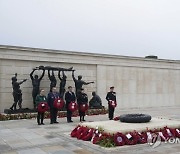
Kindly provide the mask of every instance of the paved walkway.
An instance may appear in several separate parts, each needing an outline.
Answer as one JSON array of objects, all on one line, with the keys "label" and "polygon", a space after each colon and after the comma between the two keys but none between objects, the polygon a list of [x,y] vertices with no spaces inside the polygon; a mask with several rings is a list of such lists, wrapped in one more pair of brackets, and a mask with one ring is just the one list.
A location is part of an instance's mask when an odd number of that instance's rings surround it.
[{"label": "paved walkway", "polygon": [[[0,121],[0,153],[5,154],[44,154],[48,153],[53,154],[70,154],[74,153],[79,154],[86,154],[95,153],[99,154],[108,153],[116,153],[147,154],[153,153],[161,154],[176,153],[176,154],[180,153],[180,143],[172,144],[168,143],[164,143],[157,147],[153,148],[147,144],[130,146],[126,146],[114,148],[109,149],[100,147],[89,142],[86,142],[72,138],[69,135],[71,131],[79,122],[79,117],[73,118],[74,122],[72,123],[66,123],[66,118],[62,118],[58,119],[60,123],[52,125],[49,124],[49,119],[45,119],[45,125],[38,126],[35,119],[33,120],[22,120]],[[147,113],[155,117],[162,117],[180,120],[180,107],[173,108],[173,107],[165,107],[163,108],[156,108],[137,109],[125,110],[121,110],[118,112],[122,114],[127,113]],[[107,115],[100,115],[98,116],[90,116],[86,117],[86,121],[98,121],[107,120]],[[118,115],[117,112],[116,110],[116,115]]]}]

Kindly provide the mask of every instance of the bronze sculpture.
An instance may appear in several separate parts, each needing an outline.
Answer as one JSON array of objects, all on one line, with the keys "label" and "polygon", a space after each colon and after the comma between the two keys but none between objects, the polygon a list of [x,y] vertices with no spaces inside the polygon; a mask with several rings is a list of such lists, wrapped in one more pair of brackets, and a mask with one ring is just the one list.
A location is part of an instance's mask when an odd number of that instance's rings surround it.
[{"label": "bronze sculpture", "polygon": [[19,82],[17,82],[17,74],[16,72],[15,77],[12,77],[12,82],[13,92],[14,102],[12,106],[9,108],[12,110],[16,110],[16,107],[18,103],[19,109],[23,108],[22,107],[22,92],[20,88],[20,85],[28,79],[25,79]]},{"label": "bronze sculpture", "polygon": [[92,96],[93,96],[89,102],[89,107],[92,108],[102,108],[102,103],[101,98],[95,93],[97,92],[92,92]]},{"label": "bronze sculpture", "polygon": [[76,92],[76,96],[77,98],[78,94],[81,90],[83,85],[87,85],[95,82],[86,82],[82,80],[82,76],[80,75],[79,75],[77,80],[74,75],[74,69],[72,72],[72,77],[75,83]]},{"label": "bronze sculpture", "polygon": [[39,93],[40,89],[40,82],[44,76],[45,72],[44,68],[43,70],[42,68],[43,72],[42,74],[39,78],[38,75],[34,75],[34,78],[33,75],[36,69],[37,71],[37,68],[36,68],[34,69],[33,70],[30,74],[30,77],[32,81],[33,91],[32,89],[32,94],[34,107],[35,109],[36,104],[35,99],[36,101],[36,97]]},{"label": "bronze sculpture", "polygon": [[50,70],[48,70],[48,75],[50,82],[51,80],[50,87],[50,92],[52,92],[52,88],[55,87],[56,87],[57,81],[54,74],[54,70],[51,70],[51,74],[50,75]]},{"label": "bronze sculpture", "polygon": [[60,80],[60,85],[59,89],[60,97],[63,98],[65,91],[66,80],[67,76],[65,74],[63,70],[62,73],[63,76],[61,78],[61,73],[60,75],[61,71],[59,71],[58,74],[58,76]]}]

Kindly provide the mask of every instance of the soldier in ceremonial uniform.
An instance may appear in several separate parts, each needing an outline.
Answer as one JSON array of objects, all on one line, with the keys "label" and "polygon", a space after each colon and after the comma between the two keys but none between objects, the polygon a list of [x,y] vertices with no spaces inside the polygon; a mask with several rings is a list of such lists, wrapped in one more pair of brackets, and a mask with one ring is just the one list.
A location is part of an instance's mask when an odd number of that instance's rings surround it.
[{"label": "soldier in ceremonial uniform", "polygon": [[116,92],[114,92],[114,87],[112,87],[114,86],[110,87],[110,92],[107,93],[106,99],[108,102],[109,118],[109,120],[112,120],[114,116],[114,109],[109,103],[110,99],[111,100],[116,102]]},{"label": "soldier in ceremonial uniform", "polygon": [[50,108],[50,113],[51,119],[50,120],[50,124],[57,123],[58,123],[57,120],[57,115],[58,109],[54,107],[54,103],[55,99],[60,98],[60,96],[58,92],[56,92],[56,87],[52,87],[52,92],[49,92],[47,99],[47,102]]},{"label": "soldier in ceremonial uniform", "polygon": [[84,116],[85,116],[85,112],[80,111],[80,105],[85,104],[89,103],[88,102],[88,97],[86,93],[84,93],[84,89],[82,87],[81,90],[78,95],[77,97],[77,101],[79,108],[79,110],[80,122],[85,121]]},{"label": "soldier in ceremonial uniform", "polygon": [[[37,106],[41,103],[43,102],[47,102],[47,99],[46,98],[44,89],[41,89],[40,92],[41,93],[36,96],[36,101],[35,99],[36,103],[36,107]],[[44,125],[43,121],[44,119],[44,112],[40,113],[42,112],[38,112],[37,117],[37,121],[38,125]],[[41,118],[41,123],[40,121]]]},{"label": "soldier in ceremonial uniform", "polygon": [[65,93],[66,108],[67,110],[67,121],[68,123],[73,122],[71,118],[72,117],[72,113],[69,109],[68,107],[71,102],[75,102],[76,98],[75,94],[72,90],[72,88],[70,85],[68,88],[68,92]]}]

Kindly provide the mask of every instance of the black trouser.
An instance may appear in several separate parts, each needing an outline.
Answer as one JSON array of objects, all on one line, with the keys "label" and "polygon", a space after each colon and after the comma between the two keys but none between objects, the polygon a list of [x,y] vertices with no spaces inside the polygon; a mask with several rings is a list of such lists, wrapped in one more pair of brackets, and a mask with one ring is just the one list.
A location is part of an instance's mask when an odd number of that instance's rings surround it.
[{"label": "black trouser", "polygon": [[14,101],[13,106],[12,104],[11,109],[15,108],[13,109],[16,110],[17,102],[20,109],[22,108],[22,93],[18,94],[19,93],[13,93]]},{"label": "black trouser", "polygon": [[109,119],[112,120],[114,116],[114,108],[108,104],[109,115]]},{"label": "black trouser", "polygon": [[84,120],[85,112],[83,112],[79,110],[80,121]]},{"label": "black trouser", "polygon": [[53,123],[57,121],[57,115],[58,109],[57,109],[53,107],[54,108],[50,108],[50,116],[51,120],[50,118],[51,122],[52,123]]},{"label": "black trouser", "polygon": [[73,121],[71,120],[72,116],[72,112],[71,111],[67,109],[67,122]]},{"label": "black trouser", "polygon": [[[38,124],[42,124],[44,119],[44,112],[38,112],[37,117],[37,122]],[[40,121],[41,118],[41,123]]]}]

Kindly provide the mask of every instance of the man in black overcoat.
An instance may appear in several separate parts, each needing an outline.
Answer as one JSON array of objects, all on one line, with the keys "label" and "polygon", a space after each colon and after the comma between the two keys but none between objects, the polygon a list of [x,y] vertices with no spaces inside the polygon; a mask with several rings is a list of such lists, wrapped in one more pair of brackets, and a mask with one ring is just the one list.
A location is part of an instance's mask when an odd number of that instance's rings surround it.
[{"label": "man in black overcoat", "polygon": [[68,90],[65,94],[66,107],[67,111],[67,122],[70,123],[68,122],[73,122],[71,118],[72,117],[72,113],[69,109],[68,107],[71,102],[75,102],[76,98],[75,94],[72,90],[72,87],[70,86],[69,85]]}]

